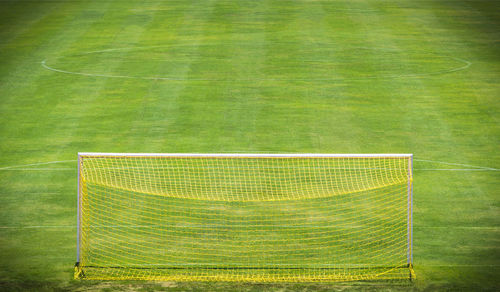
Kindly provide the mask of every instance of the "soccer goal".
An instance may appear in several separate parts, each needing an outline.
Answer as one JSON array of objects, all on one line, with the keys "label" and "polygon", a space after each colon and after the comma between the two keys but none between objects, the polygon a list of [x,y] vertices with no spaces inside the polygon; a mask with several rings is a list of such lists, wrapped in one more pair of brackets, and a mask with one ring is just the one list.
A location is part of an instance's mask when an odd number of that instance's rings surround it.
[{"label": "soccer goal", "polygon": [[412,154],[180,154],[78,153],[78,221],[76,278],[105,280],[126,279],[189,281],[314,282],[391,279],[410,279],[414,277],[412,266]]}]

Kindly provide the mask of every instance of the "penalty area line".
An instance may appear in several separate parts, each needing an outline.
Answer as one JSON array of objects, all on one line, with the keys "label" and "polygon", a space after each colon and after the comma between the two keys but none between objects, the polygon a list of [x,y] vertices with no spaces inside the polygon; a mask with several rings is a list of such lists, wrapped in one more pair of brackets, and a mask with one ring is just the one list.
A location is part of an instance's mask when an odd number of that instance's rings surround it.
[{"label": "penalty area line", "polygon": [[[87,227],[91,229],[94,228],[159,228],[164,227],[187,228],[198,228],[221,227],[225,227],[227,226],[221,225],[214,226],[212,225],[201,225],[191,226],[187,225],[183,226],[161,225],[129,225],[131,226],[123,225],[98,225],[100,226],[95,226]],[[0,226],[0,229],[48,229],[52,228],[59,229],[68,229],[77,228],[77,225],[34,225],[32,226]],[[495,226],[412,226],[417,229],[419,228],[426,229],[486,229],[491,229],[495,230],[500,228]],[[309,228],[331,228],[336,226],[291,226],[285,225],[281,226],[276,225],[268,227],[292,227],[296,228],[300,227]],[[238,227],[239,226],[234,225],[228,225],[227,227]],[[241,224],[239,227],[243,227]]]},{"label": "penalty area line", "polygon": [[[0,168],[0,171],[76,171],[76,169],[74,168],[17,168],[11,167],[13,168]],[[482,172],[489,171],[499,171],[499,169],[446,169],[433,169],[427,168],[429,169],[414,169],[414,171],[465,171],[463,172],[472,171],[478,171]],[[112,168],[115,169],[131,169],[129,168]]]},{"label": "penalty area line", "polygon": [[414,159],[415,161],[426,162],[442,164],[449,165],[461,166],[470,167],[474,168],[479,169],[489,170],[496,171],[500,170],[500,169],[496,168],[480,166],[472,165],[468,164],[456,163],[446,162],[433,160],[419,159]]},{"label": "penalty area line", "polygon": [[[421,159],[414,159],[415,161],[424,162],[443,164],[447,165],[464,166],[469,168],[414,168],[414,171],[499,171],[500,169],[497,168],[480,166],[458,163],[445,162],[441,161]],[[54,161],[34,163],[29,164],[15,165],[3,167],[0,167],[0,171],[5,170],[31,171],[62,171],[75,170],[72,168],[25,168],[31,166],[35,166],[55,164],[77,162],[77,160],[61,160],[59,161]]]},{"label": "penalty area line", "polygon": [[0,169],[0,171],[76,171],[76,169],[74,168],[14,168],[10,169]]},{"label": "penalty area line", "polygon": [[[43,162],[27,164],[17,165],[2,167],[0,167],[0,170],[6,170],[23,167],[32,166],[45,165],[62,163],[75,162],[77,162],[77,160],[63,160],[59,161],[55,161]],[[28,168],[31,169],[37,169],[35,168]]]},{"label": "penalty area line", "polygon": [[441,169],[433,169],[428,168],[424,169],[414,169],[414,171],[499,171],[499,169],[489,169],[485,168],[477,169]]}]

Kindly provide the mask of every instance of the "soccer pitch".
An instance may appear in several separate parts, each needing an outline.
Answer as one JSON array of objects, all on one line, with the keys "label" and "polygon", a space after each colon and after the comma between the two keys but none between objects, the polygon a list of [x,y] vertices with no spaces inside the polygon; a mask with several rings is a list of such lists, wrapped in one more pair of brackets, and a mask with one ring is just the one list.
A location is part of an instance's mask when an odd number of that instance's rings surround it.
[{"label": "soccer pitch", "polygon": [[[500,286],[500,249],[499,146],[500,4],[494,1],[370,1],[364,0],[344,1],[97,1],[62,0],[56,1],[0,1],[0,290],[73,290],[77,289],[138,290],[287,290],[326,291],[334,289],[383,290],[434,289],[497,290]],[[413,283],[374,282],[302,284],[102,282],[72,280],[76,251],[77,155],[78,151],[97,152],[286,153],[414,153],[414,267],[417,278]]]}]

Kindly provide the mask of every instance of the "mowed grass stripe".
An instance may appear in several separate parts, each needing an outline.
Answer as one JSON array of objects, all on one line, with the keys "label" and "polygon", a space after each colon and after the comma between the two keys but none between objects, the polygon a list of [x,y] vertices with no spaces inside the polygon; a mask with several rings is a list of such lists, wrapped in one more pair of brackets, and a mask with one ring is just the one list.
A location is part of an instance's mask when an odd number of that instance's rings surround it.
[{"label": "mowed grass stripe", "polygon": [[[47,22],[46,26],[37,26],[27,31],[22,39],[32,40],[31,45],[26,47],[30,50],[25,53],[15,53],[13,59],[21,59],[12,65],[12,71],[6,74],[6,78],[0,87],[3,100],[1,107],[9,112],[4,117],[16,117],[15,121],[5,121],[2,125],[2,136],[11,138],[5,140],[0,149],[13,149],[23,136],[41,139],[38,143],[43,143],[47,148],[54,140],[45,138],[51,136],[50,132],[61,126],[59,119],[53,120],[54,106],[65,102],[69,94],[61,94],[56,90],[46,91],[39,89],[50,87],[60,83],[60,78],[54,83],[54,76],[39,66],[40,60],[48,55],[53,54],[54,45],[61,49],[79,40],[80,36],[88,29],[91,22],[87,22],[87,25],[81,23],[81,17],[85,16],[85,12],[81,12],[74,17],[68,16],[76,10],[73,4],[68,7],[51,10],[51,14],[46,16]],[[32,152],[41,150],[36,142],[25,146],[30,147]],[[51,160],[54,155],[59,156],[57,152],[47,156],[39,156],[36,158]],[[14,161],[17,163],[22,162],[25,156],[20,156]],[[13,156],[3,156],[4,159],[13,159]],[[89,3],[90,9],[92,5],[96,6],[96,3]],[[29,111],[21,110],[28,107]],[[45,123],[38,123],[41,119]],[[82,7],[84,11],[88,7]]]},{"label": "mowed grass stripe", "polygon": [[[498,80],[499,68],[495,41],[498,37],[498,3],[491,1],[389,1],[377,3],[358,1],[259,1],[248,3],[230,1],[192,2],[177,1],[136,3],[127,1],[2,2],[0,55],[4,61],[0,67],[0,165],[6,166],[75,159],[76,151],[149,152],[322,152],[339,153],[412,152],[420,159],[475,165],[498,169]],[[498,257],[498,171],[473,171],[474,167],[442,167],[437,164],[415,164],[415,260],[418,280],[412,288],[461,289],[495,289]],[[0,201],[4,207],[0,216],[0,226],[75,226],[75,172],[31,166],[34,170],[0,171]],[[75,242],[73,229],[9,229],[0,230],[1,280],[10,282],[3,287],[29,287],[29,281],[43,281],[42,286],[75,288],[88,284],[66,282],[71,276]],[[49,71],[40,66],[40,61],[62,62],[59,58],[96,50],[158,45],[183,45],[191,56],[173,68],[152,62],[151,70],[135,74],[180,75],[184,80],[172,81],[117,80],[69,75]],[[71,60],[76,67],[114,73],[134,70],[127,64],[137,51],[109,53],[96,64],[76,58]],[[412,78],[403,77],[412,67],[419,73],[439,71],[456,65],[455,61],[436,56],[458,57],[473,64],[458,72]],[[179,284],[182,288],[203,290],[272,289],[284,287],[219,284],[208,288],[202,284]],[[354,81],[353,74],[378,75],[381,68],[396,74],[399,66],[402,77]],[[333,80],[298,80],[324,70],[331,65]],[[232,80],[223,82],[195,81],[208,72]],[[263,76],[269,79],[246,82],[233,80],[248,76]],[[300,285],[297,289],[330,289],[337,286]],[[384,283],[384,289],[407,289]],[[315,67],[303,62],[307,53]],[[341,65],[351,62],[352,72]],[[215,53],[221,56],[219,62],[213,62]],[[383,50],[379,48],[395,50],[395,55]],[[219,64],[214,68],[202,68],[210,64]]]},{"label": "mowed grass stripe", "polygon": [[[180,131],[176,124],[184,125],[185,117],[179,118],[183,95],[189,85],[189,75],[196,61],[195,59],[190,59],[179,67],[157,67],[155,76],[173,76],[172,82],[146,82],[146,87],[141,87],[142,81],[131,81],[135,86],[136,90],[141,88],[144,90],[131,96],[132,101],[136,98],[137,106],[131,107],[138,109],[130,127],[130,135],[122,151],[129,149],[137,149],[134,151],[142,151],[139,149],[161,149],[166,152],[176,148],[177,140],[165,138]],[[179,14],[170,11],[167,19],[159,15],[156,20],[155,27],[163,27],[166,32],[153,30],[144,32],[141,43],[155,43],[160,40],[163,33],[170,35],[174,40],[176,36],[182,36],[194,33],[204,35],[203,30],[206,26],[207,20],[213,9],[213,1],[209,1],[202,4],[192,3],[191,6],[180,9]],[[189,41],[180,40],[179,44],[175,42],[168,42],[174,49],[177,45],[187,43],[186,53],[195,56],[201,53],[199,47],[201,40],[196,38]],[[177,19],[182,19],[178,24],[172,25],[166,20]],[[160,60],[159,64],[163,64]],[[139,139],[136,137],[144,137]],[[147,144],[143,143],[147,140]]]}]

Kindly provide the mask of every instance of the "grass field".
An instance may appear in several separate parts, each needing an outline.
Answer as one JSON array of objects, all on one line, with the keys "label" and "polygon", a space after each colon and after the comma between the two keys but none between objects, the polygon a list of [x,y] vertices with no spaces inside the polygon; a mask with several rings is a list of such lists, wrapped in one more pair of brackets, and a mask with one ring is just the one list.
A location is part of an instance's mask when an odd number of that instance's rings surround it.
[{"label": "grass field", "polygon": [[[0,290],[125,290],[280,290],[325,291],[335,289],[382,290],[498,290],[500,286],[500,158],[499,151],[500,1],[414,1],[394,0],[380,1],[277,1],[109,1],[58,0],[50,1],[1,1],[0,6]],[[405,285],[390,283],[300,284],[84,282],[71,280],[76,253],[76,155],[78,151],[121,152],[415,153],[414,204],[414,261],[417,280]]]}]

